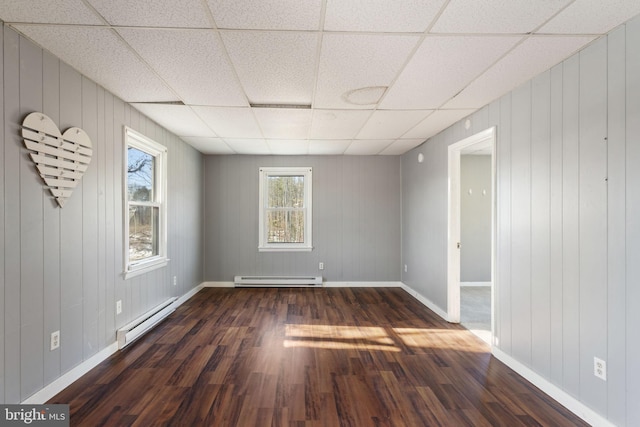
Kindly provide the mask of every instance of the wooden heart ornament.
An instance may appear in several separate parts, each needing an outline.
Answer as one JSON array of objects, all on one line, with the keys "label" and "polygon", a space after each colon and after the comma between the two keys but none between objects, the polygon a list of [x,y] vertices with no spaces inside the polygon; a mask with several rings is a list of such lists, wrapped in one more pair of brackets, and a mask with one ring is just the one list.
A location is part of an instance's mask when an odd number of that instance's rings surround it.
[{"label": "wooden heart ornament", "polygon": [[33,152],[29,154],[49,190],[62,208],[87,169],[93,153],[91,141],[85,130],[75,127],[69,128],[62,134],[55,123],[47,115],[37,112],[28,115],[23,122],[22,134],[26,148]]}]

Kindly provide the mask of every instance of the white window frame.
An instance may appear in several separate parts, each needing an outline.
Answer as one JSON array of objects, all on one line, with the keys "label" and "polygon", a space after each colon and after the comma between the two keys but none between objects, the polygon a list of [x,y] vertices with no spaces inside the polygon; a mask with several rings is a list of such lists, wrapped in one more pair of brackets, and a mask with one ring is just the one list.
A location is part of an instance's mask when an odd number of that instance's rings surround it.
[{"label": "white window frame", "polygon": [[[259,251],[285,252],[304,251],[312,251],[313,247],[312,242],[312,167],[259,167]],[[267,218],[266,212],[268,176],[299,176],[304,175],[304,243],[268,243],[268,235]]]},{"label": "white window frame", "polygon": [[[138,132],[125,126],[124,133],[123,193],[124,231],[123,247],[124,253],[124,278],[128,279],[168,265],[167,249],[167,148]],[[145,205],[158,207],[158,234],[158,255],[136,261],[129,261],[129,214],[128,177],[127,169],[128,163],[128,150],[130,146],[155,157],[154,180],[154,200],[147,202],[136,202],[136,205]]]}]

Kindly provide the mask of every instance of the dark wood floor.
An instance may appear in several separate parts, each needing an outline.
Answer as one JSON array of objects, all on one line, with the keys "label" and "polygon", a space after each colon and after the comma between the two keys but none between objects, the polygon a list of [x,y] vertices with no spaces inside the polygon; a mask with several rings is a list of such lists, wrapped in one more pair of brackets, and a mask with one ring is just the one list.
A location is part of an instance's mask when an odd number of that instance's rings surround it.
[{"label": "dark wood floor", "polygon": [[205,288],[184,304],[168,319],[134,344],[111,357],[55,397],[49,403],[70,403],[71,426],[153,426],[355,426],[572,426],[587,425],[490,355],[487,345],[462,327],[444,322],[400,288],[251,289]]}]

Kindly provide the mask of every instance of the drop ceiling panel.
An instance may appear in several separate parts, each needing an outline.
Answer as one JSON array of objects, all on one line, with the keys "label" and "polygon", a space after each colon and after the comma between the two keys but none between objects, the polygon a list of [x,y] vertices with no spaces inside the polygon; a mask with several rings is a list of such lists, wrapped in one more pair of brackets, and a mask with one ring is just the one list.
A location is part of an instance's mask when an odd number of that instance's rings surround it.
[{"label": "drop ceiling panel", "polygon": [[235,28],[281,30],[318,30],[321,19],[321,0],[262,0],[257,2],[253,0],[207,0],[217,25],[220,28]]},{"label": "drop ceiling panel", "polygon": [[446,104],[444,108],[479,108],[487,104],[500,96],[560,62],[594,39],[594,37],[575,36],[571,37],[567,36],[533,36],[524,42],[471,84],[457,96]]},{"label": "drop ceiling panel", "polygon": [[345,98],[349,92],[360,88],[377,87],[385,88],[390,85],[403,66],[419,39],[419,36],[376,35],[324,34],[318,76],[317,90],[313,106],[317,108],[338,109],[344,108],[355,109],[371,109],[377,104],[378,98],[366,105],[361,105],[348,102]]},{"label": "drop ceiling panel", "polygon": [[299,140],[275,140],[267,140],[267,144],[269,147],[272,154],[277,155],[308,155],[308,147],[309,145],[308,140],[303,139]]},{"label": "drop ceiling panel", "polygon": [[373,112],[369,110],[324,110],[316,109],[313,113],[310,134],[310,138],[315,139],[353,139]]},{"label": "drop ceiling panel", "polygon": [[80,0],[32,0],[28,1],[22,0],[2,0],[0,3],[0,17],[6,22],[69,24],[76,24],[97,25],[104,24],[103,20],[98,16]]},{"label": "drop ceiling panel", "polygon": [[225,138],[225,142],[238,154],[268,155],[271,154],[269,147],[264,139],[235,139]]},{"label": "drop ceiling panel", "polygon": [[572,0],[546,0],[542,1],[522,0],[451,0],[444,12],[433,27],[431,32],[442,33],[487,33],[491,34],[506,33],[514,33],[525,34],[532,31],[551,17]]},{"label": "drop ceiling panel", "polygon": [[379,153],[382,155],[401,155],[423,143],[426,139],[419,138],[417,139],[399,139],[395,141],[381,152]]},{"label": "drop ceiling panel", "polygon": [[629,19],[630,16],[634,16],[640,13],[640,1],[636,0],[611,0],[604,2],[601,0],[577,0],[542,27],[538,32],[545,33],[600,34],[604,34]]},{"label": "drop ceiling panel", "polygon": [[461,110],[439,110],[435,111],[424,120],[405,134],[404,133],[403,138],[422,138],[423,140],[431,137],[465,117],[473,113],[476,109],[463,109]]},{"label": "drop ceiling panel", "polygon": [[205,124],[192,110],[190,106],[133,103],[132,106],[156,122],[160,123],[170,131],[181,137],[187,137],[191,136],[202,137],[216,137],[217,135],[210,129]]},{"label": "drop ceiling panel", "polygon": [[178,94],[186,104],[226,106],[249,106],[224,51],[224,47],[215,31],[194,29],[178,30],[138,29],[124,28],[117,30],[123,37],[156,71]]},{"label": "drop ceiling panel", "polygon": [[208,28],[212,27],[212,22],[208,16],[208,12],[201,0],[182,0],[178,2],[174,0],[87,0],[111,25],[130,26],[173,27],[173,28],[188,27]]},{"label": "drop ceiling panel", "polygon": [[262,104],[311,104],[314,86],[319,34],[304,32],[288,32],[224,31],[221,35],[240,80],[250,102]]},{"label": "drop ceiling panel", "polygon": [[112,30],[106,28],[59,26],[30,26],[16,25],[16,29],[24,34],[85,75],[124,100],[130,102],[171,101],[177,100],[176,95],[132,52]]},{"label": "drop ceiling panel", "polygon": [[359,139],[396,139],[400,137],[430,114],[433,112],[430,110],[407,110],[403,111],[397,110],[376,110],[356,137]]},{"label": "drop ceiling panel", "polygon": [[491,37],[438,36],[427,37],[388,92],[380,104],[381,108],[390,109],[414,108],[419,109],[432,109],[437,108],[461,90],[516,44],[522,37]]},{"label": "drop ceiling panel", "polygon": [[182,137],[182,139],[193,147],[197,150],[204,154],[236,154],[221,138],[207,137]]},{"label": "drop ceiling panel", "polygon": [[326,10],[324,29],[330,31],[395,32],[424,32],[435,17],[444,3],[444,0],[435,1],[431,0],[405,0],[401,1],[377,0],[348,1],[340,0],[328,0]]},{"label": "drop ceiling panel", "polygon": [[303,139],[307,138],[308,133],[311,122],[311,109],[283,109],[261,108],[254,108],[253,111],[263,132],[263,136],[268,139]]},{"label": "drop ceiling panel", "polygon": [[194,106],[193,109],[198,116],[212,129],[221,137],[226,138],[263,138],[260,129],[250,108]]},{"label": "drop ceiling panel", "polygon": [[383,151],[387,147],[395,141],[392,139],[383,139],[381,140],[353,140],[352,142],[344,153],[344,154],[349,155],[376,155]]},{"label": "drop ceiling panel", "polygon": [[342,155],[349,146],[352,140],[313,140],[313,139],[309,141],[309,155]]}]

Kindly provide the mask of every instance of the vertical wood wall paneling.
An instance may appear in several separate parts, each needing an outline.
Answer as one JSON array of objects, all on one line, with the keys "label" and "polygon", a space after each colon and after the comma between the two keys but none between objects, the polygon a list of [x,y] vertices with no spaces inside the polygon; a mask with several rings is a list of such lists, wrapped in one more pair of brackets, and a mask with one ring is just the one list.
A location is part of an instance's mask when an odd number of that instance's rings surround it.
[{"label": "vertical wood wall paneling", "polygon": [[118,140],[114,123],[114,96],[110,93],[105,91],[105,106],[104,110],[105,138],[106,145],[104,150],[105,162],[105,224],[106,228],[105,232],[108,239],[104,242],[105,249],[106,282],[105,321],[106,337],[107,343],[114,342],[116,325],[115,294],[116,280],[118,273],[116,266],[116,257],[121,255],[115,245],[116,235],[121,228],[116,222],[115,201],[120,194],[120,190],[115,186],[115,166],[113,142]]},{"label": "vertical wood wall paneling", "polygon": [[500,99],[500,127],[497,131],[496,161],[497,165],[497,187],[496,191],[497,205],[497,260],[497,274],[498,278],[497,297],[497,304],[499,308],[498,319],[498,332],[496,345],[506,352],[511,353],[512,333],[511,315],[512,311],[511,296],[512,285],[511,266],[511,209],[512,205],[511,192],[511,103],[511,94],[507,94]]},{"label": "vertical wood wall paneling", "polygon": [[580,308],[580,337],[581,397],[587,405],[600,413],[606,414],[607,406],[606,383],[593,375],[593,356],[606,360],[607,348],[607,194],[607,142],[607,61],[606,38],[602,38],[584,50],[580,52],[580,152],[579,160],[580,178],[579,196],[580,200]]},{"label": "vertical wood wall paneling", "polygon": [[498,142],[502,128],[502,124],[500,119],[501,113],[501,103],[499,99],[491,103],[489,106],[488,127],[496,126],[496,139],[493,150],[493,155],[494,179],[492,191],[493,193],[493,216],[492,233],[494,257],[492,260],[493,264],[492,279],[493,293],[492,306],[494,336],[497,337],[499,343],[501,320],[502,313],[499,308],[500,282],[501,278],[498,273],[497,260],[495,257],[499,242],[498,222],[497,218],[498,214],[499,204],[497,193],[499,179],[498,172],[499,168],[498,159]]},{"label": "vertical wood wall paneling", "polygon": [[106,161],[105,118],[105,90],[101,87],[97,87],[96,97],[97,113],[97,133],[96,138],[92,142],[93,147],[96,157],[94,160],[97,171],[97,255],[97,329],[98,348],[103,348],[109,344],[106,326],[106,317],[107,313],[106,306],[106,291],[107,287],[106,280],[106,255],[107,251],[106,216],[107,205],[105,189],[106,184],[105,179],[107,166]]},{"label": "vertical wood wall paneling", "polygon": [[81,83],[82,87],[82,117],[81,126],[87,133],[92,142],[92,146],[94,153],[90,166],[85,173],[82,179],[82,213],[83,219],[82,226],[83,268],[82,273],[83,295],[83,360],[87,359],[96,353],[99,349],[98,328],[99,301],[98,288],[99,284],[98,271],[98,220],[99,216],[98,211],[98,176],[100,168],[97,146],[98,138],[98,130],[97,85],[83,76]]},{"label": "vertical wood wall paneling", "polygon": [[[114,298],[113,311],[115,316],[115,328],[117,329],[128,323],[128,314],[130,311],[129,302],[126,298],[125,282],[122,275],[124,270],[123,235],[124,220],[123,213],[123,167],[124,145],[123,126],[125,125],[124,116],[124,102],[118,98],[113,97],[113,183],[114,193],[113,206],[115,231],[113,235],[114,241]],[[122,301],[122,314],[116,314],[115,305],[117,301]]]},{"label": "vertical wood wall paneling", "polygon": [[580,299],[579,276],[579,167],[579,59],[577,55],[565,61],[563,65],[563,226],[563,320],[562,324],[563,332],[563,385],[565,390],[575,396],[579,396],[580,389],[579,342],[580,315],[579,308]]},{"label": "vertical wood wall paneling", "polygon": [[[0,402],[5,402],[5,360],[4,356],[5,328],[5,251],[5,208],[6,204],[5,197],[5,161],[4,144],[0,149],[0,165],[3,169],[0,172],[0,308],[3,312],[0,315]],[[5,81],[4,76],[4,28],[0,32],[0,44],[3,48],[3,52],[0,57],[0,129],[5,129],[4,88]],[[2,134],[3,139],[6,134]]]},{"label": "vertical wood wall paneling", "polygon": [[637,306],[640,299],[640,265],[638,261],[640,257],[640,166],[640,120],[640,57],[640,17],[627,24],[626,33],[626,82],[627,86],[626,107],[626,246],[626,373],[626,382],[627,426],[640,425],[640,362],[640,335],[637,330],[640,323],[640,311]]},{"label": "vertical wood wall paneling", "polygon": [[5,332],[4,349],[5,367],[4,371],[5,385],[5,403],[20,403],[21,346],[20,327],[20,286],[21,282],[20,261],[21,248],[20,235],[20,203],[16,202],[20,200],[20,173],[21,153],[20,124],[23,118],[20,109],[19,89],[20,73],[19,36],[14,32],[4,28],[4,151],[5,200],[13,202],[5,203],[5,226],[4,245],[5,265],[4,310]]},{"label": "vertical wood wall paneling", "polygon": [[532,329],[531,308],[531,156],[531,81],[514,90],[512,97],[512,114],[511,169],[512,186],[511,190],[512,206],[511,226],[512,246],[512,314],[511,321],[513,329],[512,334],[512,354],[519,360],[528,365],[531,364],[532,343],[531,338]]},{"label": "vertical wood wall paneling", "polygon": [[563,65],[559,64],[550,70],[550,138],[549,167],[550,179],[549,192],[550,213],[549,221],[550,249],[549,256],[550,262],[549,266],[550,308],[550,378],[552,382],[559,385],[563,383],[563,330],[562,326],[563,318],[563,212],[563,99],[562,93],[563,81]]},{"label": "vertical wood wall paneling", "polygon": [[[43,354],[44,350],[43,335],[44,302],[43,293],[44,286],[43,263],[43,190],[42,181],[26,150],[20,149],[20,194],[19,201],[21,221],[20,226],[20,278],[22,285],[20,291],[20,323],[21,385],[20,395],[23,400],[43,387]],[[21,37],[20,42],[20,111],[23,118],[32,111],[42,111],[43,101],[43,67],[42,50]]]},{"label": "vertical wood wall paneling", "polygon": [[[43,336],[44,356],[44,384],[48,384],[60,376],[61,349],[50,351],[50,333],[61,330],[61,285],[60,278],[61,272],[60,268],[61,264],[60,251],[61,246],[60,209],[57,203],[48,190],[44,189],[42,193],[43,201],[43,229],[44,233],[43,250],[44,302]],[[60,123],[60,64],[58,58],[47,52],[43,53],[43,112],[56,123]]]},{"label": "vertical wood wall paneling", "polygon": [[550,281],[550,116],[551,112],[550,89],[550,72],[548,71],[533,79],[532,84],[531,169],[531,292],[532,365],[544,378],[549,378],[551,369],[550,348],[551,330]]},{"label": "vertical wood wall paneling", "polygon": [[625,267],[626,263],[625,238],[625,178],[626,170],[625,165],[626,145],[625,128],[626,123],[625,110],[626,91],[625,72],[625,27],[621,27],[608,35],[608,73],[607,77],[608,97],[608,121],[607,164],[608,188],[608,238],[607,253],[608,257],[607,332],[607,387],[608,403],[607,416],[616,425],[625,425],[626,402],[624,398],[626,388],[625,361],[625,353],[626,283]]}]

